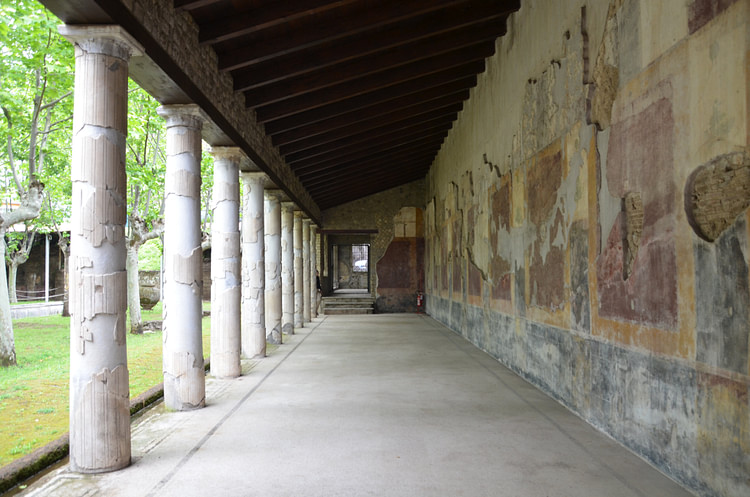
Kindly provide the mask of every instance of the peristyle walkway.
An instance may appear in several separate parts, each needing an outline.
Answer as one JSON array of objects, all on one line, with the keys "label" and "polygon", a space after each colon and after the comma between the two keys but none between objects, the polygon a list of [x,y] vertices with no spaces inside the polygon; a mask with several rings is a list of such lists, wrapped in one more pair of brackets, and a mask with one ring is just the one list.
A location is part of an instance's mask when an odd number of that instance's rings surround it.
[{"label": "peristyle walkway", "polygon": [[319,317],[263,360],[244,363],[246,374],[235,380],[207,382],[207,408],[189,412],[165,412],[161,403],[133,421],[133,465],[110,474],[82,476],[58,468],[31,486],[22,495],[37,496],[322,496],[440,496],[577,497],[686,496],[691,495],[512,373],[472,345],[427,316],[410,314]]}]

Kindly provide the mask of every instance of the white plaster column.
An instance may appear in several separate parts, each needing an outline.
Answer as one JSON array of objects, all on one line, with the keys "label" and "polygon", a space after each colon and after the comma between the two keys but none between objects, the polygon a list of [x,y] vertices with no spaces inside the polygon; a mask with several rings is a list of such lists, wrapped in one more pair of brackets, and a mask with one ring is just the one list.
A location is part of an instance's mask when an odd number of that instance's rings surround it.
[{"label": "white plaster column", "polygon": [[302,241],[302,211],[294,211],[294,218],[293,234],[294,244],[294,328],[301,328],[304,326],[303,315],[303,284],[304,280],[303,276]]},{"label": "white plaster column", "polygon": [[303,320],[306,324],[311,321],[311,317],[310,268],[310,219],[303,219],[302,224],[303,251],[302,255],[303,261]]},{"label": "white plaster column", "polygon": [[210,366],[212,375],[218,378],[233,378],[241,375],[241,364],[240,360],[241,338],[240,316],[241,294],[239,213],[239,166],[244,154],[238,147],[216,147],[211,150],[214,160],[213,210],[211,229],[212,240],[211,245],[211,331]]},{"label": "white plaster column", "polygon": [[70,346],[70,469],[83,473],[96,473],[119,469],[129,465],[131,456],[130,436],[129,381],[126,346],[126,251],[124,231],[126,216],[126,190],[125,153],[127,129],[127,83],[129,58],[143,49],[118,26],[66,26],[60,27],[60,33],[75,45],[75,81],[71,175],[72,193],[70,276],[71,341]]},{"label": "white plaster column", "polygon": [[242,172],[241,177],[243,185],[243,206],[241,231],[242,235],[242,266],[241,343],[242,355],[248,358],[266,357],[265,304],[264,205],[264,187],[267,176],[261,172]]},{"label": "white plaster column", "polygon": [[281,207],[281,240],[282,262],[281,274],[282,286],[282,333],[290,334],[294,334],[294,252],[293,235],[294,213],[294,204],[291,202],[282,202]]},{"label": "white plaster column", "polygon": [[164,264],[163,345],[164,396],[166,408],[176,410],[189,410],[203,407],[205,403],[205,374],[202,341],[202,260],[200,215],[201,161],[201,132],[203,120],[197,105],[171,105],[159,107],[156,112],[166,119],[167,127],[166,145],[167,152],[164,211]]},{"label": "white plaster column", "polygon": [[317,230],[317,226],[311,223],[310,228],[310,281],[311,303],[311,318],[316,318],[318,315],[318,302],[319,296],[317,288]]},{"label": "white plaster column", "polygon": [[266,340],[270,343],[279,345],[282,341],[281,327],[282,323],[282,293],[281,270],[281,212],[280,201],[281,193],[277,191],[265,190],[265,216],[264,220],[265,228],[265,282]]}]

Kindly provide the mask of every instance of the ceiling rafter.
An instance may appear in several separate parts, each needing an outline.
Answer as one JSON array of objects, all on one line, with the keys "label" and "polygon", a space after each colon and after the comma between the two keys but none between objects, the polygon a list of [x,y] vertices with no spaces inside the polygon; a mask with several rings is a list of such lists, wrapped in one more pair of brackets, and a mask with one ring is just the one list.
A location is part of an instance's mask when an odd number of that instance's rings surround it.
[{"label": "ceiling rafter", "polygon": [[257,31],[239,40],[240,44],[235,48],[224,50],[219,44],[216,48],[219,59],[219,69],[223,71],[235,69],[283,55],[323,45],[330,41],[339,40],[379,27],[422,15],[466,0],[360,0],[359,2],[336,9],[307,16],[304,23],[294,20],[277,27]]},{"label": "ceiling rafter", "polygon": [[300,161],[296,164],[291,164],[292,168],[297,174],[301,174],[314,168],[321,168],[327,166],[340,164],[349,161],[363,160],[397,148],[417,147],[427,143],[437,147],[447,135],[447,130],[441,129],[437,129],[415,136],[405,136],[383,141],[355,150],[348,150],[326,156],[320,156]]},{"label": "ceiling rafter", "polygon": [[174,8],[192,16],[198,27],[199,42],[215,50],[218,70],[229,73],[234,89],[243,95],[246,104],[290,169],[321,210],[424,177],[485,68],[485,60],[495,52],[497,39],[506,33],[508,16],[521,7],[518,0],[173,0]]},{"label": "ceiling rafter", "polygon": [[[343,80],[349,75],[354,74],[362,75],[366,71],[381,70],[386,67],[393,66],[449,51],[486,40],[493,40],[505,31],[505,24],[502,18],[495,17],[455,27],[451,31],[441,30],[426,33],[427,28],[418,24],[416,33],[408,30],[409,37],[402,35],[404,42],[398,43],[398,38],[392,35],[377,37],[377,44],[368,40],[364,42],[356,39],[346,43],[336,43],[316,57],[312,57],[308,52],[304,52],[254,65],[232,72],[235,91],[245,91],[277,85],[289,80],[298,81],[314,80],[322,76]],[[369,51],[355,51],[356,47],[369,46]],[[420,27],[424,34],[418,36]],[[403,30],[392,29],[397,33]]]},{"label": "ceiling rafter", "polygon": [[386,145],[382,146],[380,153],[374,154],[369,150],[310,165],[305,165],[294,170],[303,182],[308,178],[327,171],[339,168],[342,170],[364,167],[373,162],[379,161],[381,157],[394,159],[414,153],[422,153],[426,151],[435,151],[437,147],[441,144],[444,137],[441,135],[436,135],[413,141],[403,144],[398,144],[390,146]]},{"label": "ceiling rafter", "polygon": [[452,121],[463,106],[463,102],[452,102],[452,103],[418,113],[410,113],[406,116],[400,115],[394,118],[388,116],[370,120],[355,126],[336,129],[324,134],[315,136],[279,147],[279,151],[284,155],[315,149],[330,150],[334,147],[339,147],[341,143],[348,145],[370,140],[375,137],[396,132],[400,132],[416,126],[429,126],[435,121]]},{"label": "ceiling rafter", "polygon": [[272,136],[273,145],[280,146],[305,140],[324,138],[334,132],[345,129],[352,133],[356,130],[370,129],[379,123],[385,124],[397,121],[412,115],[418,115],[466,100],[469,95],[469,90],[462,90],[454,93],[443,94],[427,100],[414,102],[411,98],[400,105],[383,105],[369,108],[365,111],[353,112],[345,115],[332,118],[322,123],[317,123],[301,127]]}]

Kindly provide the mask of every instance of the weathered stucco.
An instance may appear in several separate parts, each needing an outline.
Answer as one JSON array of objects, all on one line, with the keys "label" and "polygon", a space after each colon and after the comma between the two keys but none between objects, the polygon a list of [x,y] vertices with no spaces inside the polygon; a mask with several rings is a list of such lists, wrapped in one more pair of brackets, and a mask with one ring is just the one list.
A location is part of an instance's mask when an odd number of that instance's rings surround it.
[{"label": "weathered stucco", "polygon": [[502,38],[425,179],[425,281],[428,312],[494,356],[515,371],[700,495],[750,495],[750,410],[747,405],[750,382],[750,301],[747,166],[750,71],[748,63],[750,0],[628,0],[565,2],[526,0],[509,20],[509,33]]}]

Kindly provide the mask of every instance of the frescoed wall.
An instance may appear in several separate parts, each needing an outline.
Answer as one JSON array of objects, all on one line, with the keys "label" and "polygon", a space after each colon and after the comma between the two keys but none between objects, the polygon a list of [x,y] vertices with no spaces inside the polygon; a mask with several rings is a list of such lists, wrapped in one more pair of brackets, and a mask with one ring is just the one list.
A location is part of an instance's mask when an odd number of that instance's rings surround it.
[{"label": "frescoed wall", "polygon": [[742,496],[750,493],[750,410],[747,403],[750,380],[750,250],[750,169],[748,108],[750,104],[750,0],[627,0],[564,2],[526,0],[508,22],[508,34],[497,41],[496,51],[427,176],[424,221],[427,312],[700,495]]}]

